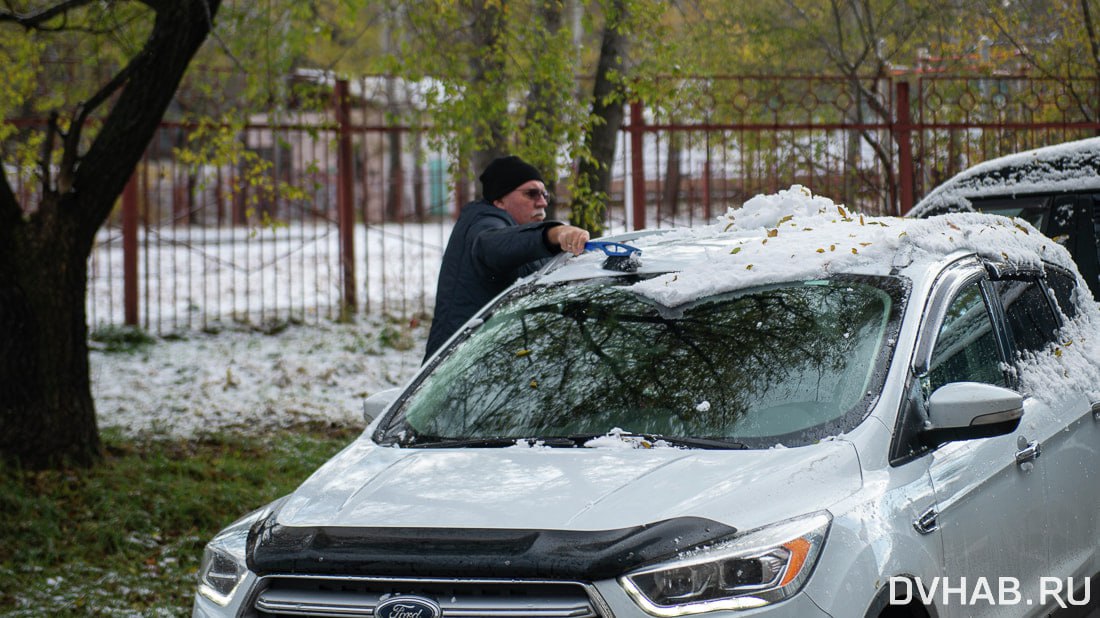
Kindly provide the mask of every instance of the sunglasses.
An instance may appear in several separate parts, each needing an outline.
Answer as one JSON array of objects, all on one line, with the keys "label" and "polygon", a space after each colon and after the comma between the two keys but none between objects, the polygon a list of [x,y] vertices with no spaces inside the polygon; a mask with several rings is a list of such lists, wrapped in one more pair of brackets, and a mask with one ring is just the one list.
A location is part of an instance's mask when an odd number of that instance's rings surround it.
[{"label": "sunglasses", "polygon": [[551,195],[545,190],[535,188],[527,189],[519,193],[532,201],[537,201],[540,197],[549,202],[551,199]]}]

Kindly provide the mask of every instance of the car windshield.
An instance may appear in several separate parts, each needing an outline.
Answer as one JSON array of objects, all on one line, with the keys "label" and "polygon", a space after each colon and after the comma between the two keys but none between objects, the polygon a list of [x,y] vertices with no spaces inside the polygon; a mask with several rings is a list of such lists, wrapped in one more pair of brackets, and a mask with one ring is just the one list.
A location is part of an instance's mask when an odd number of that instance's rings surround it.
[{"label": "car windshield", "polygon": [[634,294],[627,278],[592,280],[535,289],[505,299],[476,331],[450,351],[383,423],[375,438],[381,443],[414,446],[497,440],[504,446],[511,440],[583,439],[619,430],[639,435],[669,438],[671,444],[686,444],[676,438],[702,438],[742,448],[803,445],[846,430],[859,422],[880,390],[906,291],[897,278],[851,277],[779,285],[707,298],[672,310]]}]

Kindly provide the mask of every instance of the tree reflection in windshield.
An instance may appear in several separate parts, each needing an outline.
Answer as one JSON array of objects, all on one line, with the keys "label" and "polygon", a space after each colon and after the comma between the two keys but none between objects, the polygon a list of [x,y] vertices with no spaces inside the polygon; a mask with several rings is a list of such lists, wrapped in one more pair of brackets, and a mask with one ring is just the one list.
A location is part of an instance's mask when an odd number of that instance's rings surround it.
[{"label": "tree reflection in windshield", "polygon": [[843,420],[878,392],[885,364],[883,351],[892,344],[901,299],[896,280],[855,278],[791,284],[710,298],[676,309],[662,308],[633,294],[622,281],[590,281],[538,289],[501,305],[485,324],[448,355],[428,378],[422,382],[388,426],[387,437],[407,429],[424,439],[463,439],[487,437],[543,438],[605,433],[616,427],[636,433],[689,437],[727,438],[755,446],[804,443],[844,429]]}]

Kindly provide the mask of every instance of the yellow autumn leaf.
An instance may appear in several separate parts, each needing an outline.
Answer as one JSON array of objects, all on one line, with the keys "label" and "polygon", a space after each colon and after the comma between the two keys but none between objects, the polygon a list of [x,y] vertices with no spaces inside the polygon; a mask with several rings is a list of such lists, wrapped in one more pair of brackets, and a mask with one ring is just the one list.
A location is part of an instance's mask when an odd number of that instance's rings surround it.
[{"label": "yellow autumn leaf", "polygon": [[734,247],[730,252],[730,254],[736,254],[740,252],[741,251],[741,247]]},{"label": "yellow autumn leaf", "polygon": [[532,388],[536,388],[538,387],[538,383],[537,380],[533,379],[530,382],[530,387]]},{"label": "yellow autumn leaf", "polygon": [[851,253],[853,254],[857,254],[858,256],[858,250],[854,247],[851,248]]},{"label": "yellow autumn leaf", "polygon": [[825,251],[825,249],[823,248],[819,248],[815,251],[818,253],[824,253]]},{"label": "yellow autumn leaf", "polygon": [[751,270],[753,268],[753,264],[749,264],[746,266],[746,270]]},{"label": "yellow autumn leaf", "polygon": [[771,237],[775,237],[778,235],[778,231],[777,227],[772,229],[767,230],[767,235],[770,239]]},{"label": "yellow autumn leaf", "polygon": [[527,356],[532,352],[528,349],[521,349],[516,352],[516,356],[519,357],[523,357]]}]

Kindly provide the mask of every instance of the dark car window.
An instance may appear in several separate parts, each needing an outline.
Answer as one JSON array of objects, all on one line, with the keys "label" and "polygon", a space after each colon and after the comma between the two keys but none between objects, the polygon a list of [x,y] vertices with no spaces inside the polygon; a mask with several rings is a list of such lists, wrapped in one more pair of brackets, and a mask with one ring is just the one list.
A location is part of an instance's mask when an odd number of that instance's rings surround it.
[{"label": "dark car window", "polygon": [[623,280],[585,281],[534,290],[503,302],[482,326],[438,364],[384,426],[381,442],[412,446],[423,440],[497,438],[546,438],[608,433],[612,429],[677,437],[720,438],[756,447],[807,444],[855,426],[881,388],[907,289],[897,278],[842,277],[834,279],[781,285],[703,299],[683,307],[665,308],[634,294]]},{"label": "dark car window", "polygon": [[1047,282],[1059,307],[1066,318],[1071,320],[1075,318],[1077,314],[1077,308],[1074,302],[1073,297],[1076,286],[1076,279],[1068,273],[1059,269],[1053,268],[1047,268]]},{"label": "dark car window", "polygon": [[1004,386],[1006,382],[992,321],[983,298],[979,284],[975,283],[967,288],[954,299],[940,328],[932,355],[928,379],[928,393],[946,384],[961,381],[979,382]]},{"label": "dark car window", "polygon": [[1040,197],[1029,196],[1009,199],[998,198],[992,199],[973,199],[972,205],[974,209],[980,212],[1010,217],[1019,217],[1027,221],[1037,229],[1045,233],[1050,233],[1046,229],[1049,197]]},{"label": "dark car window", "polygon": [[1002,280],[993,282],[994,288],[1001,300],[1011,336],[1015,343],[1016,351],[1022,353],[1034,353],[1056,341],[1056,332],[1060,325],[1038,280]]}]

